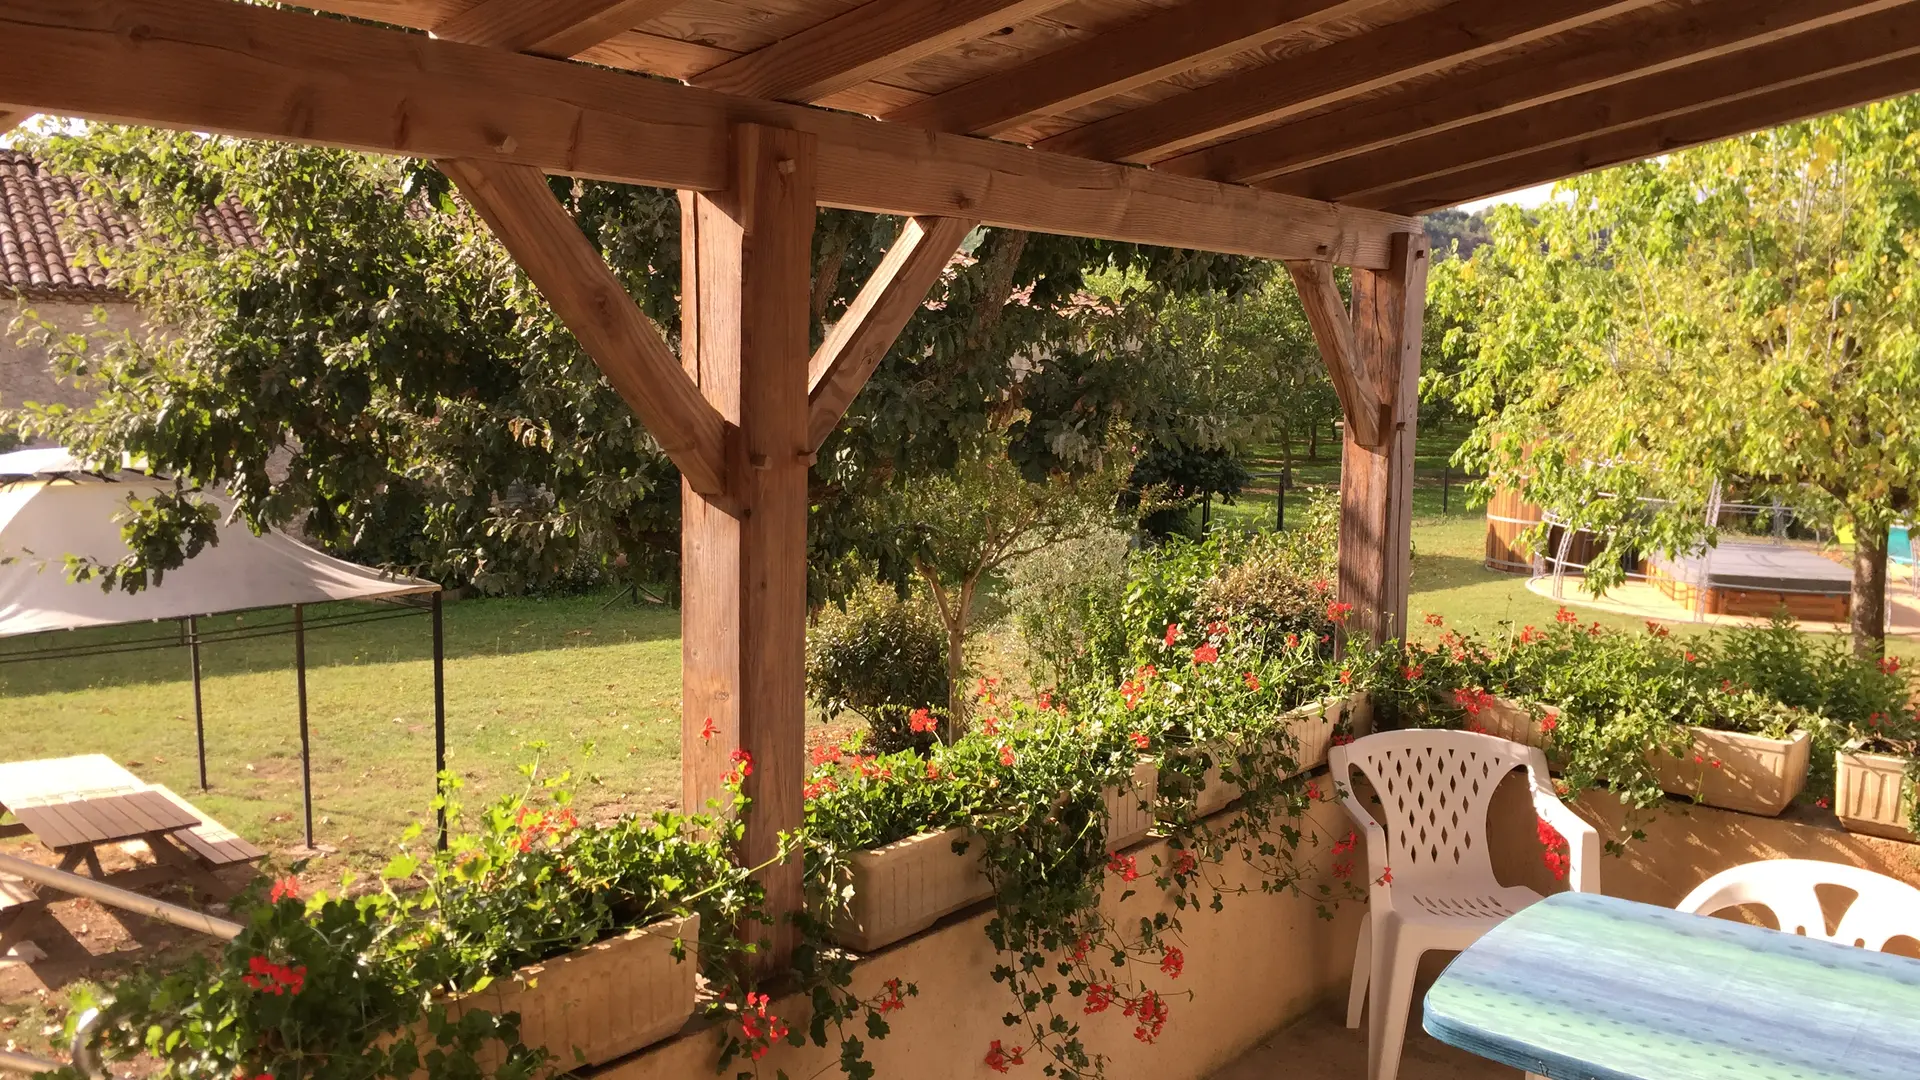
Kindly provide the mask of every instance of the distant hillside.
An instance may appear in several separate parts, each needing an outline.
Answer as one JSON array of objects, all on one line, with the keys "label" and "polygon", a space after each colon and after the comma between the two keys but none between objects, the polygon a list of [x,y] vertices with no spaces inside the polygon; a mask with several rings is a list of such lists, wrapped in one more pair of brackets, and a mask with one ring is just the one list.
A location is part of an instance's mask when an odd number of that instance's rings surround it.
[{"label": "distant hillside", "polygon": [[1452,257],[1456,250],[1460,258],[1470,258],[1474,250],[1490,241],[1490,231],[1485,208],[1469,214],[1457,209],[1438,210],[1422,217],[1435,260]]}]

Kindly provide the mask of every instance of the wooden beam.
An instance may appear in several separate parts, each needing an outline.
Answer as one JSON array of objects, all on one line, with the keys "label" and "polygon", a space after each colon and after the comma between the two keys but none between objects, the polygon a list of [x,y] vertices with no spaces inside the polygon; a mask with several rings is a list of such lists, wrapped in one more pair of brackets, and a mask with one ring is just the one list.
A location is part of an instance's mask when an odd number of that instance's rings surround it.
[{"label": "wooden beam", "polygon": [[1111,161],[1152,162],[1202,142],[1498,52],[1522,43],[1645,6],[1650,0],[1534,0],[1520,5],[1506,0],[1460,0],[1413,18],[1351,37],[1293,59],[1272,63],[1110,118],[1064,132],[1035,144],[1038,149]]},{"label": "wooden beam", "polygon": [[644,315],[555,196],[542,173],[526,166],[446,159],[438,163],[505,246],[683,474],[691,489],[717,497],[726,493],[725,424],[720,413],[702,397],[652,323]]},{"label": "wooden beam", "polygon": [[484,0],[433,28],[433,35],[443,39],[562,59],[575,56],[681,4],[683,0]]},{"label": "wooden beam", "polygon": [[[713,193],[682,193],[683,358],[710,404],[736,426],[733,506],[723,505],[688,487],[683,490],[683,712],[682,753],[684,805],[693,811],[724,795],[723,776],[736,769],[734,750],[751,755],[752,770],[742,789],[752,803],[740,856],[751,867],[781,855],[780,835],[803,826],[808,491],[807,384],[812,229],[814,225],[814,139],[800,132],[744,124],[737,130],[731,189]],[[754,931],[771,939],[771,949],[753,958],[757,969],[768,974],[784,969],[796,935],[787,917],[803,908],[803,860],[797,854],[758,873],[773,922]]]},{"label": "wooden beam", "polygon": [[829,332],[809,364],[808,450],[815,451],[838,425],[846,411],[952,259],[960,243],[977,223],[969,220],[948,218],[907,220],[900,235],[842,317]]},{"label": "wooden beam", "polygon": [[856,9],[719,66],[689,80],[696,85],[741,96],[807,102],[830,96],[963,42],[1059,5],[1064,0],[872,0]]},{"label": "wooden beam", "polygon": [[1909,0],[1718,0],[1706,5],[1659,11],[1567,39],[1532,52],[1449,75],[1442,86],[1416,85],[1335,110],[1292,121],[1156,163],[1157,170],[1235,183],[1250,183],[1576,94],[1765,44],[1903,4]]},{"label": "wooden beam", "polygon": [[1270,42],[1290,32],[1365,7],[1374,0],[1280,0],[1270,3],[1250,3],[1245,0],[1201,0],[1167,9],[897,110],[886,119],[939,131],[993,135],[1035,114],[1063,113]]},{"label": "wooden beam", "polygon": [[1885,62],[1638,125],[1373,192],[1359,200],[1369,205],[1390,206],[1412,212],[1425,212],[1627,162],[1648,158],[1725,138],[1920,90],[1920,57],[1907,55]]},{"label": "wooden beam", "polygon": [[4,134],[25,121],[32,115],[31,111],[8,105],[0,104],[0,134]]},{"label": "wooden beam", "polygon": [[1277,177],[1263,185],[1292,194],[1346,199],[1571,142],[1813,82],[1904,55],[1920,54],[1920,21],[1912,7],[1902,7],[1751,49],[1401,143],[1376,152]]},{"label": "wooden beam", "polygon": [[226,0],[0,0],[0,99],[60,115],[328,145],[409,156],[513,162],[565,175],[701,191],[726,187],[731,124],[758,123],[810,132],[819,144],[818,198],[824,205],[892,215],[977,218],[988,225],[1274,258],[1322,259],[1348,265],[1385,266],[1389,235],[1412,226],[1410,220],[1132,168],[1044,154],[988,140],[938,134],[820,109],[734,97],[635,75]]},{"label": "wooden beam", "polygon": [[1327,262],[1286,262],[1342,408],[1350,438],[1362,446],[1379,446],[1387,419],[1383,411],[1383,401],[1363,371],[1354,326],[1346,304],[1337,287],[1333,266]]},{"label": "wooden beam", "polygon": [[1347,642],[1361,636],[1375,643],[1406,636],[1411,560],[1412,485],[1417,421],[1420,354],[1428,257],[1428,239],[1422,234],[1404,234],[1396,245],[1395,265],[1384,271],[1354,271],[1352,317],[1359,372],[1385,407],[1389,424],[1377,446],[1363,444],[1350,422],[1343,445],[1338,562],[1338,596],[1355,607],[1342,635]]}]

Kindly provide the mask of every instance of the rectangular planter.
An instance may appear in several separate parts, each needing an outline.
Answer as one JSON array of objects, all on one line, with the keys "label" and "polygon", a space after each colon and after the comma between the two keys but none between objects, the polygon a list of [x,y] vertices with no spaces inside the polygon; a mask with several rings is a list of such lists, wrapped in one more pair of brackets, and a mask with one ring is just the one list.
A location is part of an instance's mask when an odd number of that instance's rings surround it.
[{"label": "rectangular planter", "polygon": [[[983,846],[961,826],[939,832],[925,833],[875,849],[855,853],[850,857],[852,894],[848,912],[834,925],[832,937],[841,946],[860,952],[872,952],[929,927],[940,918],[992,896],[992,889],[983,870]],[[954,843],[971,840],[962,854],[955,854]]]},{"label": "rectangular planter", "polygon": [[[1347,720],[1351,734],[1357,738],[1372,732],[1372,702],[1366,694],[1355,694],[1347,697],[1323,699],[1289,711],[1281,717],[1297,748],[1297,768],[1291,775],[1298,775],[1326,764],[1333,737],[1343,718]],[[1240,786],[1222,781],[1220,766],[1216,765],[1207,770],[1203,777],[1202,789],[1196,796],[1195,817],[1205,817],[1221,811],[1241,795]]]},{"label": "rectangular planter", "polygon": [[1762,736],[1689,727],[1693,742],[1683,757],[1657,751],[1650,760],[1665,792],[1685,796],[1705,805],[1764,816],[1777,816],[1806,787],[1812,740],[1806,731],[1796,732],[1788,739],[1771,739]]},{"label": "rectangular planter", "polygon": [[[560,1071],[611,1061],[679,1032],[694,1011],[700,919],[696,915],[683,919],[669,919],[521,969],[475,992],[448,999],[446,1007],[450,1022],[476,1007],[498,1015],[519,1013],[521,1043],[553,1053]],[[490,1042],[475,1057],[487,1076],[502,1065],[504,1047]],[[685,941],[685,957],[676,961],[671,951],[676,938]],[[429,1050],[423,1025],[418,1031],[422,1053]]]},{"label": "rectangular planter", "polygon": [[1548,734],[1542,724],[1547,719],[1559,720],[1559,709],[1550,706],[1544,707],[1540,717],[1533,716],[1524,702],[1501,697],[1492,697],[1479,714],[1466,717],[1469,725],[1476,725],[1485,733],[1544,750],[1549,742]]},{"label": "rectangular planter", "polygon": [[1906,758],[1883,754],[1840,751],[1836,756],[1836,793],[1834,810],[1844,827],[1853,832],[1911,842],[1917,839],[1909,827],[1916,794],[1908,776],[1909,762]]},{"label": "rectangular planter", "polygon": [[1123,787],[1109,787],[1104,792],[1107,819],[1106,846],[1109,853],[1137,844],[1146,837],[1155,822],[1154,806],[1157,796],[1158,769],[1156,760],[1144,759],[1135,765],[1130,784]]}]

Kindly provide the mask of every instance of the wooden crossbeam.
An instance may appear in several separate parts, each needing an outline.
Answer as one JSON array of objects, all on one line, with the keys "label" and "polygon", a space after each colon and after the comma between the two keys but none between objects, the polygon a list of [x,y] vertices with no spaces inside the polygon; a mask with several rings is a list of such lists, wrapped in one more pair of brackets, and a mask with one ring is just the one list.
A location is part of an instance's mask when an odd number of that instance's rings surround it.
[{"label": "wooden crossbeam", "polygon": [[508,0],[484,0],[432,29],[436,38],[562,59],[574,56],[680,4],[681,0]]},{"label": "wooden crossbeam", "polygon": [[720,497],[727,493],[725,422],[718,411],[705,400],[678,360],[550,189],[543,173],[531,167],[479,161],[443,160],[438,163],[527,274],[697,492]]},{"label": "wooden crossbeam", "polygon": [[1412,140],[1372,153],[1277,177],[1266,184],[1277,191],[1328,198],[1350,198],[1567,143],[1823,79],[1900,56],[1920,54],[1920,19],[1909,5],[1762,46]]},{"label": "wooden crossbeam", "polygon": [[1702,144],[1915,91],[1920,88],[1920,56],[1908,55],[1825,78],[1790,86],[1592,137],[1371,193],[1361,200],[1370,205],[1391,206],[1407,213],[1420,213]]},{"label": "wooden crossbeam", "polygon": [[1157,170],[1236,183],[1250,183],[1580,93],[1765,44],[1904,4],[1910,0],[1717,0],[1709,5],[1659,11],[1508,59],[1450,74],[1443,86],[1416,85],[1335,110],[1282,124],[1156,163]]},{"label": "wooden crossbeam", "polygon": [[1053,136],[1036,144],[1039,149],[1111,161],[1153,162],[1199,143],[1482,57],[1529,41],[1646,6],[1649,0],[1534,0],[1520,5],[1507,0],[1460,0],[1419,16],[1352,37],[1287,61],[1265,65],[1164,100]]},{"label": "wooden crossbeam", "polygon": [[809,447],[816,451],[834,429],[951,260],[960,243],[977,223],[971,220],[950,218],[918,219],[908,219],[900,235],[838,323],[814,353],[809,366]]},{"label": "wooden crossbeam", "polygon": [[1030,60],[1015,67],[909,105],[888,115],[887,119],[934,130],[989,135],[1004,131],[1028,116],[1045,113],[1062,113],[1268,43],[1298,28],[1331,19],[1368,5],[1374,0],[1282,0],[1272,3],[1250,3],[1245,0],[1198,0],[1147,17]]},{"label": "wooden crossbeam", "polygon": [[1408,219],[1133,168],[1040,153],[987,140],[932,133],[831,111],[731,96],[646,77],[225,0],[0,0],[0,99],[56,114],[423,157],[509,162],[565,175],[699,191],[725,188],[733,124],[756,123],[808,132],[818,147],[817,195],[823,205],[892,215],[977,218],[989,225],[1272,258],[1323,259],[1347,265],[1385,267],[1391,234],[1414,226]]},{"label": "wooden crossbeam", "polygon": [[1367,372],[1356,337],[1353,319],[1338,289],[1332,265],[1324,262],[1292,261],[1285,263],[1300,295],[1305,312],[1342,407],[1351,440],[1363,446],[1379,446],[1386,423],[1384,403]]},{"label": "wooden crossbeam", "polygon": [[690,80],[696,85],[742,96],[805,102],[827,97],[960,43],[1059,5],[1064,0],[872,0],[864,5],[821,24],[734,59]]},{"label": "wooden crossbeam", "polygon": [[0,104],[0,134],[3,134],[22,123],[32,115],[31,111],[8,105]]}]

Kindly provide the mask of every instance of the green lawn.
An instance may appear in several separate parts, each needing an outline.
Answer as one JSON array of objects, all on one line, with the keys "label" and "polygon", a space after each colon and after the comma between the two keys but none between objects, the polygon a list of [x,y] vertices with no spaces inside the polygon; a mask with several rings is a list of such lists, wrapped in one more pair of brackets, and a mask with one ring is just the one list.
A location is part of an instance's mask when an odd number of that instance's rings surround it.
[{"label": "green lawn", "polygon": [[[548,759],[575,764],[580,798],[590,806],[662,806],[678,798],[679,614],[671,609],[588,597],[551,600],[470,600],[445,606],[449,767],[466,781],[466,802],[518,788],[518,764],[533,759],[532,741],[549,742]],[[197,790],[188,656],[183,648],[123,653],[84,659],[0,664],[0,758],[12,760],[95,752],[107,754],[147,779],[165,783],[235,830],[275,851],[298,845],[301,837],[298,725],[290,636],[210,644],[202,651],[211,791]],[[426,819],[434,780],[429,620],[411,617],[308,633],[308,682],[318,843],[347,851],[378,852],[411,821]],[[37,637],[0,644],[0,657],[15,658],[30,649],[154,637],[174,630],[165,624]],[[203,622],[203,631],[217,626],[286,624],[287,612],[264,612]],[[311,621],[345,606],[310,607]]]}]

